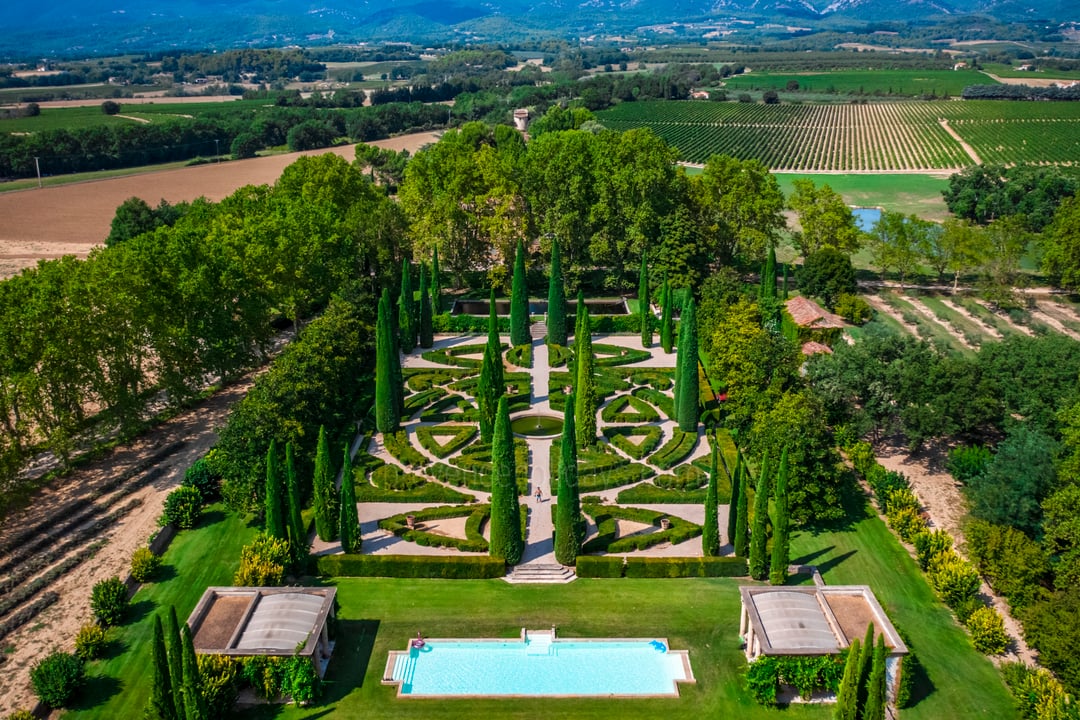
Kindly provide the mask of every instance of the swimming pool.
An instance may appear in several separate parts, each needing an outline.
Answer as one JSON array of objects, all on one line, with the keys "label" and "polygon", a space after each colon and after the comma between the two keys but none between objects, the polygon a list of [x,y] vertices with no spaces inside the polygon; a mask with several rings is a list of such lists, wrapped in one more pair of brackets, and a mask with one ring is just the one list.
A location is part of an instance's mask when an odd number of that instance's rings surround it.
[{"label": "swimming pool", "polygon": [[399,684],[398,696],[410,697],[487,696],[654,696],[678,697],[677,682],[694,682],[687,651],[670,651],[665,640],[652,639],[554,640],[546,633],[529,633],[526,641],[427,639],[423,647],[390,653],[383,684]]}]

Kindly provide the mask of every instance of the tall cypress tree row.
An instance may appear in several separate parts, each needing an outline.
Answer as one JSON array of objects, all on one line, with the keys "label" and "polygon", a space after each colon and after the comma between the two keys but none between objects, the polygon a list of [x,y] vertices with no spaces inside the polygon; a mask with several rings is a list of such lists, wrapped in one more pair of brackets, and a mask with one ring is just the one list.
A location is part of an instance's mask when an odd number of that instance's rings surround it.
[{"label": "tall cypress tree row", "polygon": [[728,539],[729,543],[734,547],[736,544],[736,535],[738,512],[738,498],[743,491],[741,487],[742,471],[742,456],[738,453],[735,467],[732,473],[731,486],[731,495],[729,503],[727,529]]},{"label": "tall cypress tree row", "polygon": [[402,260],[402,270],[401,289],[398,304],[398,323],[400,335],[400,347],[406,353],[411,352],[416,346],[417,335],[415,299],[411,283],[411,264],[407,258]]},{"label": "tall cypress tree row", "polygon": [[160,615],[155,614],[152,639],[152,663],[153,681],[150,700],[146,715],[147,720],[183,720],[176,717],[176,708],[173,700],[171,680],[163,629]]},{"label": "tall cypress tree row", "polygon": [[318,438],[313,481],[316,530],[320,539],[327,542],[335,539],[337,533],[338,509],[333,467],[331,462],[328,441],[326,435],[325,426],[320,426]]},{"label": "tall cypress tree row", "polygon": [[652,344],[653,335],[652,328],[652,314],[649,299],[649,285],[646,253],[643,252],[639,277],[638,299],[641,327],[641,340],[643,348],[649,348]]},{"label": "tall cypress tree row", "polygon": [[492,379],[494,386],[502,392],[501,388],[505,385],[503,358],[503,348],[499,334],[495,295],[494,288],[490,292],[487,345],[491,347],[493,357],[496,361],[492,368]]},{"label": "tall cypress tree row", "polygon": [[530,321],[528,304],[524,247],[522,241],[518,241],[513,273],[510,314],[510,324],[511,345],[515,346],[532,343],[529,328]]},{"label": "tall cypress tree row", "polygon": [[784,585],[787,575],[787,567],[790,561],[789,552],[790,538],[788,497],[787,492],[788,470],[788,450],[786,446],[782,451],[774,495],[774,522],[773,543],[770,567],[770,584],[775,585]]},{"label": "tall cypress tree row", "polygon": [[288,538],[283,511],[283,491],[276,451],[276,441],[271,439],[266,458],[266,472],[264,506],[265,518],[265,532],[272,537],[287,540]]},{"label": "tall cypress tree row", "polygon": [[564,282],[561,266],[561,252],[559,244],[556,240],[552,246],[552,252],[549,281],[547,327],[548,332],[547,339],[548,344],[564,346],[567,344],[567,329],[566,302]]},{"label": "tall cypress tree row", "polygon": [[871,668],[867,684],[867,698],[861,720],[884,720],[886,705],[886,649],[883,634],[879,634],[873,652]]},{"label": "tall cypress tree row", "polygon": [[431,292],[433,313],[438,316],[442,311],[441,274],[439,262],[438,247],[433,247],[432,264]]},{"label": "tall cypress tree row", "polygon": [[516,480],[516,463],[509,417],[507,398],[503,396],[499,399],[492,446],[491,519],[489,555],[500,558],[510,565],[518,564],[522,556],[524,545],[521,529],[520,513]]},{"label": "tall cypress tree row", "polygon": [[167,653],[171,686],[173,690],[172,696],[178,720],[184,720],[187,716],[182,690],[183,683],[182,644],[175,606],[171,605],[166,621],[165,630],[167,641]]},{"label": "tall cypress tree row", "polygon": [[705,513],[702,545],[704,557],[714,557],[720,555],[720,544],[718,514],[718,482],[720,470],[719,466],[718,445],[714,438],[711,451],[710,471],[705,500]]},{"label": "tall cypress tree row", "polygon": [[182,690],[187,720],[208,720],[208,715],[202,688],[202,680],[195,655],[190,627],[185,623],[181,626],[182,661],[183,681]]},{"label": "tall cypress tree row", "polygon": [[750,480],[750,475],[744,463],[740,463],[739,495],[736,500],[737,504],[736,524],[734,536],[734,550],[736,557],[747,558],[749,541],[748,524],[749,516],[747,490]]},{"label": "tall cypress tree row", "polygon": [[340,497],[339,534],[342,549],[344,553],[359,553],[361,546],[361,531],[358,518],[357,503],[355,493],[355,481],[349,445],[347,442],[344,451]]},{"label": "tall cypress tree row", "polygon": [[304,557],[308,551],[307,536],[302,517],[302,502],[298,479],[295,469],[295,462],[292,442],[287,442],[286,447],[286,480],[287,502],[287,521],[290,545],[294,558],[297,562]]},{"label": "tall cypress tree row", "polygon": [[420,263],[420,285],[419,338],[420,348],[429,349],[433,346],[433,320],[431,299],[426,272],[426,264]]},{"label": "tall cypress tree row", "polygon": [[594,444],[597,431],[596,415],[597,407],[597,400],[594,369],[595,359],[593,355],[587,305],[584,301],[583,293],[579,290],[577,306],[575,337],[575,380],[574,391],[576,399],[575,412],[577,431],[577,443],[579,448],[589,447]]},{"label": "tall cypress tree row", "polygon": [[767,536],[768,502],[770,484],[769,479],[770,472],[768,454],[763,455],[759,471],[754,502],[754,514],[750,542],[749,569],[751,577],[757,580],[764,580],[767,573],[766,558]]},{"label": "tall cypress tree row", "polygon": [[837,693],[836,705],[834,709],[834,720],[858,720],[857,714],[858,704],[858,675],[860,666],[861,650],[861,642],[857,637],[849,647],[845,663],[844,671],[840,686]]},{"label": "tall cypress tree row", "polygon": [[673,311],[672,307],[673,301],[673,294],[665,270],[661,293],[661,312],[660,339],[661,345],[665,353],[671,353],[674,345],[674,330]]},{"label": "tall cypress tree row", "polygon": [[400,413],[398,407],[398,396],[401,391],[397,384],[397,372],[394,367],[400,365],[390,321],[390,312],[391,304],[388,290],[384,289],[379,302],[376,329],[375,407],[376,428],[381,434],[397,432],[400,420]]},{"label": "tall cypress tree row", "polygon": [[574,418],[574,397],[572,393],[566,400],[558,477],[555,537],[555,553],[557,561],[564,565],[574,565],[580,551],[584,533],[585,523],[581,514],[578,482],[576,436]]},{"label": "tall cypress tree row", "polygon": [[676,365],[675,407],[679,428],[685,432],[696,432],[699,418],[698,357],[698,348],[695,305],[691,295],[681,317]]}]

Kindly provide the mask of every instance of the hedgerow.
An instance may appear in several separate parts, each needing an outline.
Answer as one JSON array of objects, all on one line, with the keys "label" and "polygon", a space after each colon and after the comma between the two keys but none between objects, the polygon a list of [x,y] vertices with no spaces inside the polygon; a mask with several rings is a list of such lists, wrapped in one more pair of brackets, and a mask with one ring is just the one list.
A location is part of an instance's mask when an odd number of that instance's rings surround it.
[{"label": "hedgerow", "polygon": [[[440,507],[396,515],[379,521],[379,527],[407,540],[422,546],[452,547],[462,551],[475,552],[488,552],[488,542],[480,534],[480,527],[486,517],[490,516],[490,505],[475,505],[474,506]],[[451,518],[469,516],[466,525],[466,538],[457,538],[426,532],[418,528],[416,524],[428,520]],[[414,517],[414,528],[409,528],[407,522],[407,514]]]},{"label": "hedgerow", "polygon": [[[656,422],[660,419],[656,409],[649,404],[632,395],[624,395],[614,399],[604,407],[601,413],[601,418],[607,423],[643,423]],[[628,406],[633,411],[625,411]]]},{"label": "hedgerow", "polygon": [[428,464],[428,459],[413,447],[409,441],[407,431],[400,430],[394,433],[383,433],[383,439],[385,448],[393,457],[406,466],[413,468],[420,468]]},{"label": "hedgerow", "polygon": [[663,469],[668,469],[682,462],[692,453],[697,442],[697,432],[684,432],[676,428],[673,433],[673,437],[652,456],[650,457],[649,462]]},{"label": "hedgerow", "polygon": [[[636,460],[642,460],[654,450],[662,438],[662,430],[657,426],[644,426],[630,427],[623,426],[619,427],[605,427],[602,432],[611,444]],[[638,443],[628,438],[637,438],[641,438]]]},{"label": "hedgerow", "polygon": [[651,359],[651,354],[647,351],[607,344],[593,344],[593,350],[596,355],[596,365],[600,367],[609,367],[635,363]]},{"label": "hedgerow", "polygon": [[489,579],[502,577],[507,569],[503,560],[486,556],[418,556],[396,555],[327,555],[316,558],[316,568],[319,575],[334,577],[381,577],[467,579]]},{"label": "hedgerow", "polygon": [[[473,440],[477,432],[477,427],[470,425],[420,426],[415,430],[418,440],[423,447],[437,457],[444,458],[452,454]],[[452,439],[443,444],[438,441],[438,437],[449,437]]]},{"label": "hedgerow", "polygon": [[648,387],[638,387],[633,389],[632,394],[635,398],[639,398],[658,408],[669,420],[673,420],[675,415],[674,404],[674,399],[669,395],[654,388]]},{"label": "hedgerow", "polygon": [[412,490],[426,484],[427,480],[417,475],[404,472],[395,465],[385,464],[375,469],[371,474],[372,484],[383,490],[402,491]]},{"label": "hedgerow", "polygon": [[[598,528],[598,535],[586,542],[582,548],[582,553],[606,552],[610,553],[629,552],[635,550],[641,550],[666,542],[677,544],[701,534],[702,530],[700,526],[678,518],[669,516],[664,513],[640,508],[628,508],[604,505],[587,504],[583,506],[583,511],[594,519]],[[618,538],[616,520],[619,519],[644,523],[659,527],[665,517],[671,525],[668,529],[652,533]]]}]

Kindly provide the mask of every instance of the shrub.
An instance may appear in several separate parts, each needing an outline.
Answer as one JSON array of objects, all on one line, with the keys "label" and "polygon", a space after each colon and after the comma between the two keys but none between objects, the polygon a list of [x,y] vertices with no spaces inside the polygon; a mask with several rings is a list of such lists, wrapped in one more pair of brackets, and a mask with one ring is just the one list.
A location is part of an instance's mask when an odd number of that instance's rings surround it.
[{"label": "shrub", "polygon": [[619,464],[596,472],[587,473],[579,467],[579,492],[594,492],[629,484],[651,477],[655,474],[652,469],[642,464],[634,463]]},{"label": "shrub", "polygon": [[406,430],[400,430],[394,433],[383,433],[385,447],[393,457],[406,466],[417,468],[428,464],[428,459],[410,445]]},{"label": "shrub", "polygon": [[[677,544],[701,534],[702,530],[701,526],[661,512],[639,508],[627,508],[612,506],[588,504],[583,510],[593,518],[598,526],[598,535],[587,541],[582,549],[583,553],[607,552],[612,553],[630,552],[634,550],[642,550],[666,542]],[[650,524],[659,526],[662,518],[667,518],[670,522],[670,527],[666,530],[640,535],[633,535],[622,538],[617,537],[616,519],[622,519]]]},{"label": "shrub", "polygon": [[1005,631],[1003,619],[995,609],[990,607],[981,607],[970,614],[965,623],[971,634],[974,645],[977,650],[988,655],[995,655],[1003,653],[1010,641]]},{"label": "shrub", "polygon": [[532,346],[527,344],[512,347],[506,354],[506,358],[513,366],[529,368],[532,367]]},{"label": "shrub", "polygon": [[91,598],[91,606],[94,616],[99,624],[106,627],[119,624],[127,610],[129,604],[127,587],[117,576],[100,581],[93,586]]},{"label": "shrub", "polygon": [[635,363],[651,359],[651,354],[647,351],[619,346],[598,343],[593,345],[593,350],[596,355],[596,367],[608,367]]},{"label": "shrub", "polygon": [[102,654],[107,640],[105,629],[96,623],[86,623],[79,630],[75,639],[75,654],[84,661],[96,660]]},{"label": "shrub", "polygon": [[926,526],[918,511],[908,507],[902,507],[888,512],[887,517],[889,524],[905,542],[911,542]]},{"label": "shrub", "polygon": [[133,554],[131,560],[130,573],[132,577],[136,582],[142,583],[149,582],[160,567],[162,562],[161,558],[153,553],[149,548],[144,546],[136,549]]},{"label": "shrub", "polygon": [[412,490],[426,484],[426,480],[420,476],[402,471],[398,466],[386,464],[377,468],[372,473],[372,483],[383,490],[402,491]]},{"label": "shrub", "polygon": [[603,429],[603,433],[612,445],[636,460],[641,460],[654,450],[662,438],[662,430],[656,426],[643,426],[641,427],[608,427]]},{"label": "shrub", "polygon": [[82,660],[73,654],[56,651],[35,664],[31,669],[30,673],[32,686],[35,694],[41,702],[52,708],[63,708],[84,681],[84,665]]},{"label": "shrub", "polygon": [[948,455],[946,467],[956,480],[965,483],[982,474],[993,458],[993,454],[987,448],[979,446],[961,446],[951,450]]},{"label": "shrub", "polygon": [[632,392],[632,396],[645,400],[659,408],[662,413],[669,419],[674,419],[675,414],[673,398],[660,390],[653,388],[637,387]]},{"label": "shrub", "polygon": [[649,483],[642,483],[618,492],[616,500],[619,504],[630,505],[653,504],[701,504],[705,502],[706,492],[704,488],[689,491],[661,488]]},{"label": "shrub", "polygon": [[195,487],[182,485],[171,492],[166,498],[162,515],[159,521],[160,525],[172,525],[179,529],[191,529],[197,524],[201,510],[203,501],[200,493]]},{"label": "shrub", "polygon": [[873,309],[862,297],[848,293],[842,293],[836,297],[834,312],[849,322],[856,325],[861,325],[871,319],[873,315]]},{"label": "shrub", "polygon": [[925,530],[916,534],[913,540],[917,555],[917,560],[921,569],[925,572],[933,559],[940,554],[949,553],[953,546],[953,539],[947,531],[939,529],[933,531]]},{"label": "shrub", "polygon": [[242,661],[238,658],[220,655],[210,655],[198,654],[196,659],[202,685],[202,694],[206,703],[209,717],[214,718],[229,717],[238,697]]},{"label": "shrub", "polygon": [[658,487],[683,491],[702,488],[708,482],[708,474],[693,465],[684,465],[676,468],[674,474],[657,476],[653,481]]},{"label": "shrub", "polygon": [[505,561],[487,556],[417,556],[395,555],[329,555],[316,558],[316,568],[320,575],[334,577],[381,577],[467,579],[489,579],[501,577],[506,573]]},{"label": "shrub", "polygon": [[37,720],[36,716],[31,711],[24,709],[18,709],[7,715],[5,720]]},{"label": "shrub", "polygon": [[581,578],[616,578],[623,577],[625,565],[623,557],[601,556],[578,556],[576,563],[576,575]]},{"label": "shrub", "polygon": [[[445,458],[466,445],[476,436],[477,430],[474,426],[418,426],[415,431],[421,446],[439,458]],[[439,441],[439,438],[445,438],[450,437],[445,443]]]},{"label": "shrub", "polygon": [[234,577],[233,584],[239,586],[275,586],[283,583],[286,568],[291,556],[288,542],[261,533],[251,544],[243,547],[239,567]]},{"label": "shrub", "polygon": [[659,449],[650,459],[651,463],[662,469],[668,469],[678,464],[691,454],[697,442],[697,432],[685,432],[675,428],[672,438]]},{"label": "shrub", "polygon": [[[656,410],[649,404],[631,395],[625,395],[611,401],[602,411],[601,416],[604,421],[610,423],[641,423],[658,421],[659,417]],[[627,410],[628,406],[631,410]]]},{"label": "shrub", "polygon": [[944,602],[960,614],[958,609],[975,598],[981,582],[976,569],[952,552],[940,554],[932,560],[928,568],[928,577],[932,586]]},{"label": "shrub", "polygon": [[195,488],[204,502],[217,498],[220,492],[220,476],[211,471],[212,466],[204,456],[195,461],[185,472],[182,485]]},{"label": "shrub", "polygon": [[[407,540],[422,546],[452,547],[469,552],[487,552],[489,548],[488,541],[484,539],[480,533],[480,527],[486,517],[490,517],[490,505],[479,505],[440,507],[430,508],[409,513],[403,513],[379,521],[379,527]],[[415,527],[409,528],[407,522],[407,515],[412,515],[417,523],[429,520],[468,516],[465,539],[429,533]]]}]

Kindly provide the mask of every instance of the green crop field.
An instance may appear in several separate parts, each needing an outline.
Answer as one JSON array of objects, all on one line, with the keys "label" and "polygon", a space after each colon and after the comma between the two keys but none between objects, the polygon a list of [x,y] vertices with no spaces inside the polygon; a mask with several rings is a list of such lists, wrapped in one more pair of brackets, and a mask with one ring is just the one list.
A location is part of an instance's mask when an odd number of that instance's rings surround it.
[{"label": "green crop field", "polygon": [[784,91],[790,81],[799,83],[799,91],[843,94],[919,96],[932,94],[936,96],[958,96],[966,86],[977,84],[998,84],[982,72],[971,70],[850,70],[817,73],[809,72],[765,73],[752,72],[725,79],[724,85],[727,90],[771,90]]},{"label": "green crop field", "polygon": [[871,172],[956,170],[976,162],[950,131],[969,144],[981,161],[1052,163],[1072,162],[1080,155],[1080,104],[995,101],[954,101],[819,105],[678,101],[627,102],[597,114],[601,124],[618,131],[647,126],[680,151],[682,160],[701,163],[714,154],[727,154],[740,159],[757,159],[778,172]]},{"label": "green crop field", "polygon": [[147,103],[125,103],[124,99],[114,100],[121,105],[119,114],[125,117],[105,115],[99,105],[78,107],[42,107],[39,116],[0,120],[0,133],[27,133],[58,129],[71,130],[102,125],[129,124],[141,121],[129,119],[136,118],[151,122],[161,122],[172,119],[182,119],[194,118],[227,110],[234,111],[242,105],[253,108],[266,106],[266,100],[238,100],[227,103],[219,102],[174,103],[165,98],[161,102]]},{"label": "green crop field", "polygon": [[789,197],[793,191],[793,180],[801,178],[809,179],[819,186],[826,184],[841,195],[849,205],[867,207],[881,207],[890,211],[916,215],[926,219],[941,221],[950,216],[941,192],[948,187],[948,179],[942,174],[933,175],[909,173],[885,174],[828,174],[800,173],[796,174],[776,173],[776,178],[784,194]]}]

